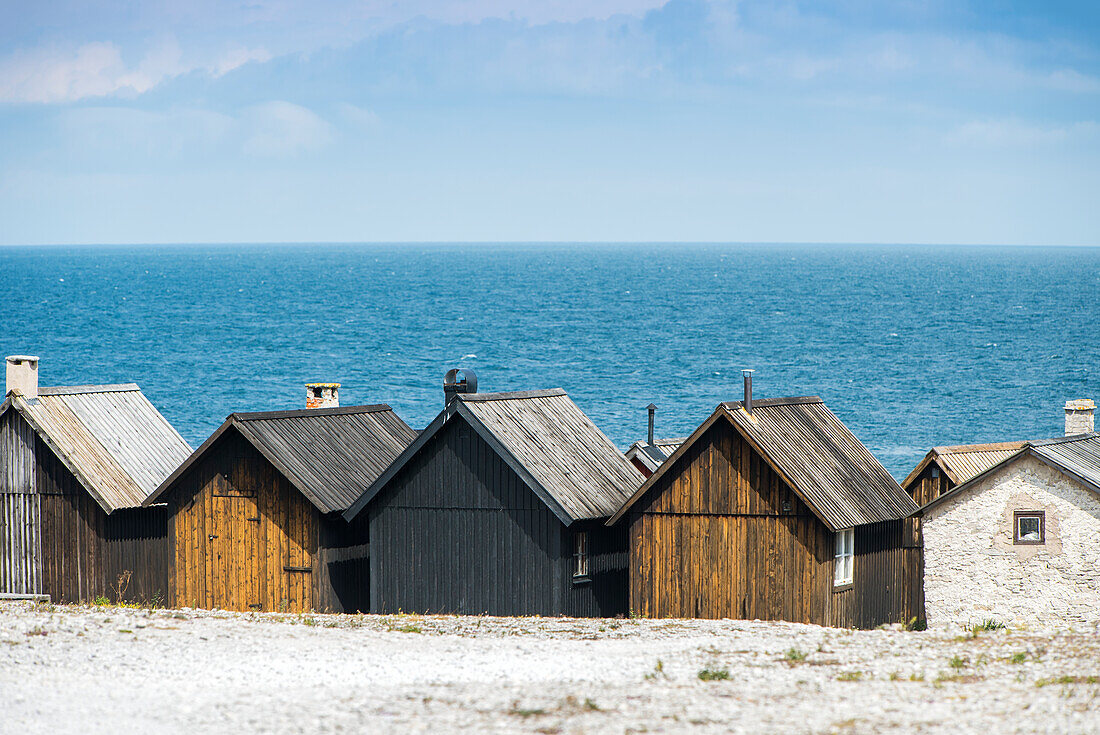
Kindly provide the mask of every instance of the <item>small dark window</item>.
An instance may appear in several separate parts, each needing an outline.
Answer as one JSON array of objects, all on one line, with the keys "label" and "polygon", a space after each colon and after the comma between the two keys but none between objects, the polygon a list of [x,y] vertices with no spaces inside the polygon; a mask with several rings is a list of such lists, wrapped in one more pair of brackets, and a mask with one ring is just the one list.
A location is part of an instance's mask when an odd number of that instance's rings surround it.
[{"label": "small dark window", "polygon": [[313,387],[312,389],[314,398],[323,398],[323,391],[321,387]]},{"label": "small dark window", "polygon": [[579,531],[574,534],[574,567],[573,576],[574,580],[582,580],[588,578],[588,551],[587,532]]},{"label": "small dark window", "polygon": [[1015,511],[1013,522],[1013,539],[1015,544],[1045,544],[1045,511]]}]

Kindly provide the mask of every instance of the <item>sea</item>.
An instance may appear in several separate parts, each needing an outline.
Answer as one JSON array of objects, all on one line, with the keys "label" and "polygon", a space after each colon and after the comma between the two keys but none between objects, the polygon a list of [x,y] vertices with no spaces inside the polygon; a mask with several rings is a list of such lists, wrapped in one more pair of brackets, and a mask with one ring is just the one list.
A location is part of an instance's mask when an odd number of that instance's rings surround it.
[{"label": "sea", "polygon": [[647,433],[647,404],[655,402],[658,437],[686,436],[723,401],[742,398],[742,369],[753,368],[755,398],[819,395],[895,476],[902,479],[931,447],[948,444],[1046,438],[1062,435],[1065,400],[1100,397],[1100,248],[703,244],[442,244],[0,247],[0,353],[39,355],[43,386],[135,382],[190,443],[196,447],[232,412],[304,408],[305,382],[339,382],[341,405],[388,403],[412,426],[422,428],[443,408],[443,375],[453,366],[474,369],[482,392],[561,387],[623,450]]}]

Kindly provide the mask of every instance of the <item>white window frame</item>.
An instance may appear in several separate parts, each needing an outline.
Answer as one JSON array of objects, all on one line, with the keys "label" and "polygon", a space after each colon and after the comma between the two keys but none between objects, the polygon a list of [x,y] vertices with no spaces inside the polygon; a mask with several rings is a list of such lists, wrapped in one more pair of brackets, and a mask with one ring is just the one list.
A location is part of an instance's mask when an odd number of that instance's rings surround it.
[{"label": "white window frame", "polygon": [[854,580],[854,528],[840,530],[836,532],[836,543],[834,563],[834,588],[852,584]]},{"label": "white window frame", "polygon": [[588,578],[589,574],[588,532],[584,531],[576,531],[573,536],[573,556],[574,560],[573,577],[574,580],[584,580]]}]

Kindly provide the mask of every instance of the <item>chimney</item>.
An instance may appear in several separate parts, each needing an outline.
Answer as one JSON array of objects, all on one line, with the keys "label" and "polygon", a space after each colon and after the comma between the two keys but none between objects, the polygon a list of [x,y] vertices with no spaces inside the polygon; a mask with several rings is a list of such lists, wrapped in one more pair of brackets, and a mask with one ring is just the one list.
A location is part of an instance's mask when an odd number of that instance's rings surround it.
[{"label": "chimney", "polygon": [[449,404],[456,394],[473,394],[477,393],[477,377],[473,370],[457,368],[447,372],[444,382],[445,404]]},{"label": "chimney", "polygon": [[654,446],[654,425],[656,405],[652,403],[647,406],[648,416],[648,429],[647,440],[650,447]]},{"label": "chimney", "polygon": [[339,398],[338,391],[341,383],[306,383],[306,409],[317,409],[334,408],[339,407]]},{"label": "chimney", "polygon": [[38,398],[38,370],[39,356],[13,355],[6,358],[6,395],[17,390],[25,399],[34,400]]},{"label": "chimney", "polygon": [[751,415],[752,411],[752,377],[753,369],[744,369],[743,371],[744,394],[743,407],[746,412]]},{"label": "chimney", "polygon": [[1094,432],[1094,418],[1095,402],[1090,399],[1078,399],[1065,402],[1065,436]]}]

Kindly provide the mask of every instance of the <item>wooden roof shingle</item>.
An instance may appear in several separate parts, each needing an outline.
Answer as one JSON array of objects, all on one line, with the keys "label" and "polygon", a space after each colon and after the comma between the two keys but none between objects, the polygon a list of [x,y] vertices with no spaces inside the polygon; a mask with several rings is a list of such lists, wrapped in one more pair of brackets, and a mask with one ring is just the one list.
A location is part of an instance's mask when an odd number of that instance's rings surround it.
[{"label": "wooden roof shingle", "polygon": [[169,477],[159,487],[146,503],[154,502],[212,447],[226,430],[234,428],[323,513],[343,511],[361,494],[416,437],[416,433],[386,404],[379,405],[253,413],[234,413]]},{"label": "wooden roof shingle", "polygon": [[657,470],[609,522],[614,523],[651,487],[676,464],[676,460],[717,420],[727,420],[741,435],[778,473],[825,524],[834,530],[909,516],[917,510],[917,506],[896,481],[841,421],[827,408],[819,396],[753,400],[751,416],[739,402],[720,403],[712,415]]},{"label": "wooden roof shingle", "polygon": [[560,388],[550,390],[500,393],[457,394],[440,414],[387,470],[345,513],[346,518],[353,518],[418,451],[454,416],[462,416],[471,426],[532,489],[566,525],[578,520],[608,517],[617,509],[642,481],[642,475]]},{"label": "wooden roof shingle", "polygon": [[18,411],[107,513],[123,508],[138,507],[178,465],[190,455],[191,447],[141,392],[136,384],[41,387],[37,399],[28,399],[17,393],[10,394],[0,409],[0,414],[9,407]]}]

